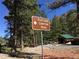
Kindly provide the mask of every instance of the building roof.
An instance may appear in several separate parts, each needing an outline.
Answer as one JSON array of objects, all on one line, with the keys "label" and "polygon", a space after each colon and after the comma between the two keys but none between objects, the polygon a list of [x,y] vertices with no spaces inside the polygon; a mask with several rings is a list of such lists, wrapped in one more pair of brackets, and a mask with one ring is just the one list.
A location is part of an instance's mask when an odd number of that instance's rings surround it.
[{"label": "building roof", "polygon": [[68,39],[75,38],[75,37],[69,34],[61,34],[60,36],[66,39]]}]

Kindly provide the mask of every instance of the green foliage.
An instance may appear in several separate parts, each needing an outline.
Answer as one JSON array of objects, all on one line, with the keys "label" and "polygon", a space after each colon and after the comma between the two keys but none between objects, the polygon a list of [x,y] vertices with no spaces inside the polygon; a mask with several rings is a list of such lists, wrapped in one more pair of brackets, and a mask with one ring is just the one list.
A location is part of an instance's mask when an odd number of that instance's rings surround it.
[{"label": "green foliage", "polygon": [[8,42],[9,41],[4,38],[0,37],[0,48],[2,53],[10,53],[11,50],[12,49],[7,47],[8,43],[7,45]]},{"label": "green foliage", "polygon": [[44,43],[47,43],[45,42],[49,43],[55,41],[57,41],[58,36],[61,34],[70,34],[74,36],[79,36],[79,21],[77,17],[77,11],[76,10],[72,10],[67,13],[61,16],[58,16],[54,17],[54,19],[50,21],[51,23],[51,30],[47,32],[45,30],[44,35]]},{"label": "green foliage", "polygon": [[7,42],[7,40],[3,39],[5,38],[0,37],[0,43],[1,45],[5,45]]},{"label": "green foliage", "polygon": [[[38,10],[37,3],[36,5],[36,0],[4,0],[3,4],[7,7],[9,11],[9,15],[7,16],[5,16],[6,21],[7,19],[8,26],[8,30],[7,28],[8,32],[8,33],[10,37],[10,41],[9,39],[10,43],[8,44],[15,45],[20,45],[28,44],[32,44],[31,41],[32,43],[34,38],[33,37],[33,32],[32,34],[33,30],[31,28],[31,17],[36,14],[36,13]],[[24,41],[24,44],[23,43]]]},{"label": "green foliage", "polygon": [[[7,19],[8,26],[7,30],[8,34],[10,37],[9,44],[12,45],[17,45],[19,46],[24,45],[28,46],[27,45],[29,46],[37,44],[35,45],[37,45],[41,44],[41,40],[39,39],[41,39],[40,35],[41,37],[40,33],[41,35],[40,31],[33,31],[31,25],[31,18],[33,15],[37,15],[42,17],[46,17],[46,15],[42,12],[38,10],[38,7],[36,3],[36,0],[4,0],[3,4],[7,7],[9,11],[9,15],[7,16],[5,16],[6,21]],[[54,19],[50,21],[51,23],[51,27],[50,31],[43,31],[44,39],[44,44],[50,43],[54,41],[57,41],[58,35],[61,34],[67,34],[65,33],[71,34],[75,36],[79,36],[79,21],[76,17],[76,11],[69,11],[68,13],[61,16],[58,16],[54,17]],[[59,4],[58,1],[57,3]]]},{"label": "green foliage", "polygon": [[10,48],[6,46],[2,46],[1,48],[1,52],[4,53],[11,53],[11,48]]}]

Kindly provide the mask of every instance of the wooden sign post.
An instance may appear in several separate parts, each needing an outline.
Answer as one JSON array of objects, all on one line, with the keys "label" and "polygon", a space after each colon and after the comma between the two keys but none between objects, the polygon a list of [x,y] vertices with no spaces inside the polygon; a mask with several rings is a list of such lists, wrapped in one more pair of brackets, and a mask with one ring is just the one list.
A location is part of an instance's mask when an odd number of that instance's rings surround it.
[{"label": "wooden sign post", "polygon": [[42,31],[50,31],[50,23],[48,19],[46,18],[36,16],[32,16],[32,29],[35,30],[41,30],[41,43],[42,55],[42,59],[43,59],[44,55],[43,54],[43,35]]}]

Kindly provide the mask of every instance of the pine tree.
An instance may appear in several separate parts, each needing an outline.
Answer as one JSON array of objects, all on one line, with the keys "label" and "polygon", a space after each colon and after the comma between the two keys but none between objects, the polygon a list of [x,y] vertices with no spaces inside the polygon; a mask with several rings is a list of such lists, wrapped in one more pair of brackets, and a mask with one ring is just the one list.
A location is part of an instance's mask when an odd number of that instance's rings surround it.
[{"label": "pine tree", "polygon": [[25,42],[27,45],[28,42],[32,44],[34,42],[31,43],[32,40],[33,42],[33,35],[32,31],[33,31],[31,28],[31,19],[32,15],[36,15],[35,14],[38,10],[37,3],[36,5],[36,0],[4,0],[3,4],[7,7],[9,11],[9,15],[7,16],[5,16],[6,21],[7,19],[8,25],[8,31],[10,34],[10,44],[12,44],[12,47],[16,48],[14,47],[19,46],[21,46],[22,49]]}]

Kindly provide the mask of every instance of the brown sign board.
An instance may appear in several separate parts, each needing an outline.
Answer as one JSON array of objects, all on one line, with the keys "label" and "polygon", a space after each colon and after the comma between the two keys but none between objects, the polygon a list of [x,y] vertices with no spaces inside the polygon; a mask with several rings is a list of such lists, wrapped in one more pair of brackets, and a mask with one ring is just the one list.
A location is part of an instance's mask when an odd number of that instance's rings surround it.
[{"label": "brown sign board", "polygon": [[46,18],[36,16],[32,16],[32,29],[35,30],[42,30],[49,31],[50,29],[50,23],[48,19]]}]

